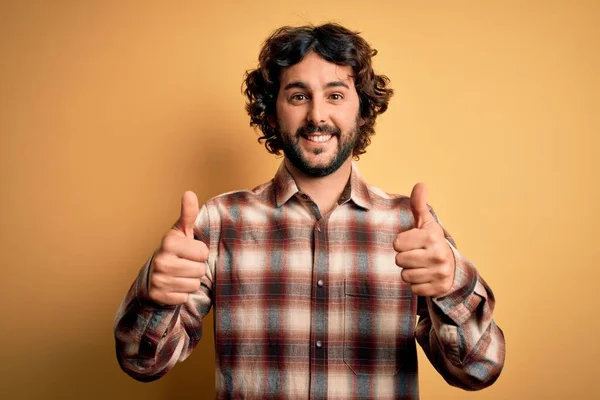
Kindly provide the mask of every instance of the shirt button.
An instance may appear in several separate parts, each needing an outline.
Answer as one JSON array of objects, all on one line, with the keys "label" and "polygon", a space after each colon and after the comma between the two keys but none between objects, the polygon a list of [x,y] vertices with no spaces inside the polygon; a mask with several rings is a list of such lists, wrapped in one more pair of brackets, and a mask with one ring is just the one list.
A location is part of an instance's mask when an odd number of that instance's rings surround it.
[{"label": "shirt button", "polygon": [[317,226],[317,230],[320,232],[321,232],[321,228],[318,224]]},{"label": "shirt button", "polygon": [[319,287],[323,287],[323,283],[324,284],[323,280],[318,280],[317,285]]},{"label": "shirt button", "polygon": [[322,343],[319,339],[317,342],[316,340],[316,347],[318,348],[322,348]]}]

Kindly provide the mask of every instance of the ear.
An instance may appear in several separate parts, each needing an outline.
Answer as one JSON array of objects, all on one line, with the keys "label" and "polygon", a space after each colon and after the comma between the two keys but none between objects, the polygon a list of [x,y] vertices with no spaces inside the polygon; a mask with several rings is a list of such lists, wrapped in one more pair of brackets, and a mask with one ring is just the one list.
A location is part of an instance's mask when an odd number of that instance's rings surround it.
[{"label": "ear", "polygon": [[276,123],[275,116],[273,115],[267,115],[267,121],[270,126],[274,129],[276,127]]},{"label": "ear", "polygon": [[361,127],[364,126],[365,122],[364,118],[360,118],[360,125]]}]

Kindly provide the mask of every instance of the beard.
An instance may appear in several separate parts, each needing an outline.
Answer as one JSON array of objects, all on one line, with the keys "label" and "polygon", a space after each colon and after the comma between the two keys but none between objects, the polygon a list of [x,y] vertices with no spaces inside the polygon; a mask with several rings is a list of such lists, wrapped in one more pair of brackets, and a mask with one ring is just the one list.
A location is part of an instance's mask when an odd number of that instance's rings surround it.
[{"label": "beard", "polygon": [[[331,174],[339,169],[352,154],[358,140],[360,129],[360,115],[356,121],[355,127],[346,134],[342,135],[341,129],[325,125],[317,125],[309,123],[297,129],[295,134],[279,130],[279,135],[281,139],[282,149],[286,157],[296,169],[308,176],[315,177],[323,177]],[[303,155],[302,150],[299,145],[300,138],[316,132],[334,135],[337,140],[337,148],[335,153],[329,162],[325,163],[313,164]],[[320,154],[325,150],[322,148],[316,148],[311,151],[315,156]]]}]

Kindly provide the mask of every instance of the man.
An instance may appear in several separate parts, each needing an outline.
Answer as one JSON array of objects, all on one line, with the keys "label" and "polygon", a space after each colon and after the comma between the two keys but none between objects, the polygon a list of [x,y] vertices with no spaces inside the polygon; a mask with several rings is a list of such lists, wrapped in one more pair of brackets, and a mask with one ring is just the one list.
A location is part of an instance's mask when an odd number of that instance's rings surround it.
[{"label": "man", "polygon": [[281,28],[269,37],[260,53],[258,68],[246,74],[245,84],[251,125],[260,127],[266,148],[273,153],[286,155],[273,180],[250,191],[240,191],[217,196],[200,208],[195,193],[184,193],[180,217],[134,282],[118,313],[115,324],[116,351],[122,369],[141,382],[158,379],[191,353],[202,335],[202,320],[214,303],[217,398],[254,399],[367,399],[418,399],[416,339],[440,374],[451,384],[471,391],[487,387],[497,379],[504,362],[504,336],[493,320],[494,296],[473,265],[460,253],[428,204],[426,186],[417,183],[410,196],[390,195],[365,183],[352,159],[364,153],[374,131],[375,117],[386,110],[392,92],[387,77],[374,74],[370,58],[377,53],[357,34],[333,23],[315,27]]}]

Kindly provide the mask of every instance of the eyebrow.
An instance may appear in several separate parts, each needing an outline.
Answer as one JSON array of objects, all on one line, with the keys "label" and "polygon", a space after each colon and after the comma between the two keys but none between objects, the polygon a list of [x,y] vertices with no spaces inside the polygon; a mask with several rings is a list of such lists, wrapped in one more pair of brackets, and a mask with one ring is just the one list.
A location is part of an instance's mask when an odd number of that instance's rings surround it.
[{"label": "eyebrow", "polygon": [[[308,87],[304,82],[300,81],[293,81],[288,84],[284,87],[284,91],[287,90],[294,88],[307,89]],[[345,83],[341,81],[333,81],[326,84],[325,87],[326,88],[344,87],[349,90],[349,86]]]}]

